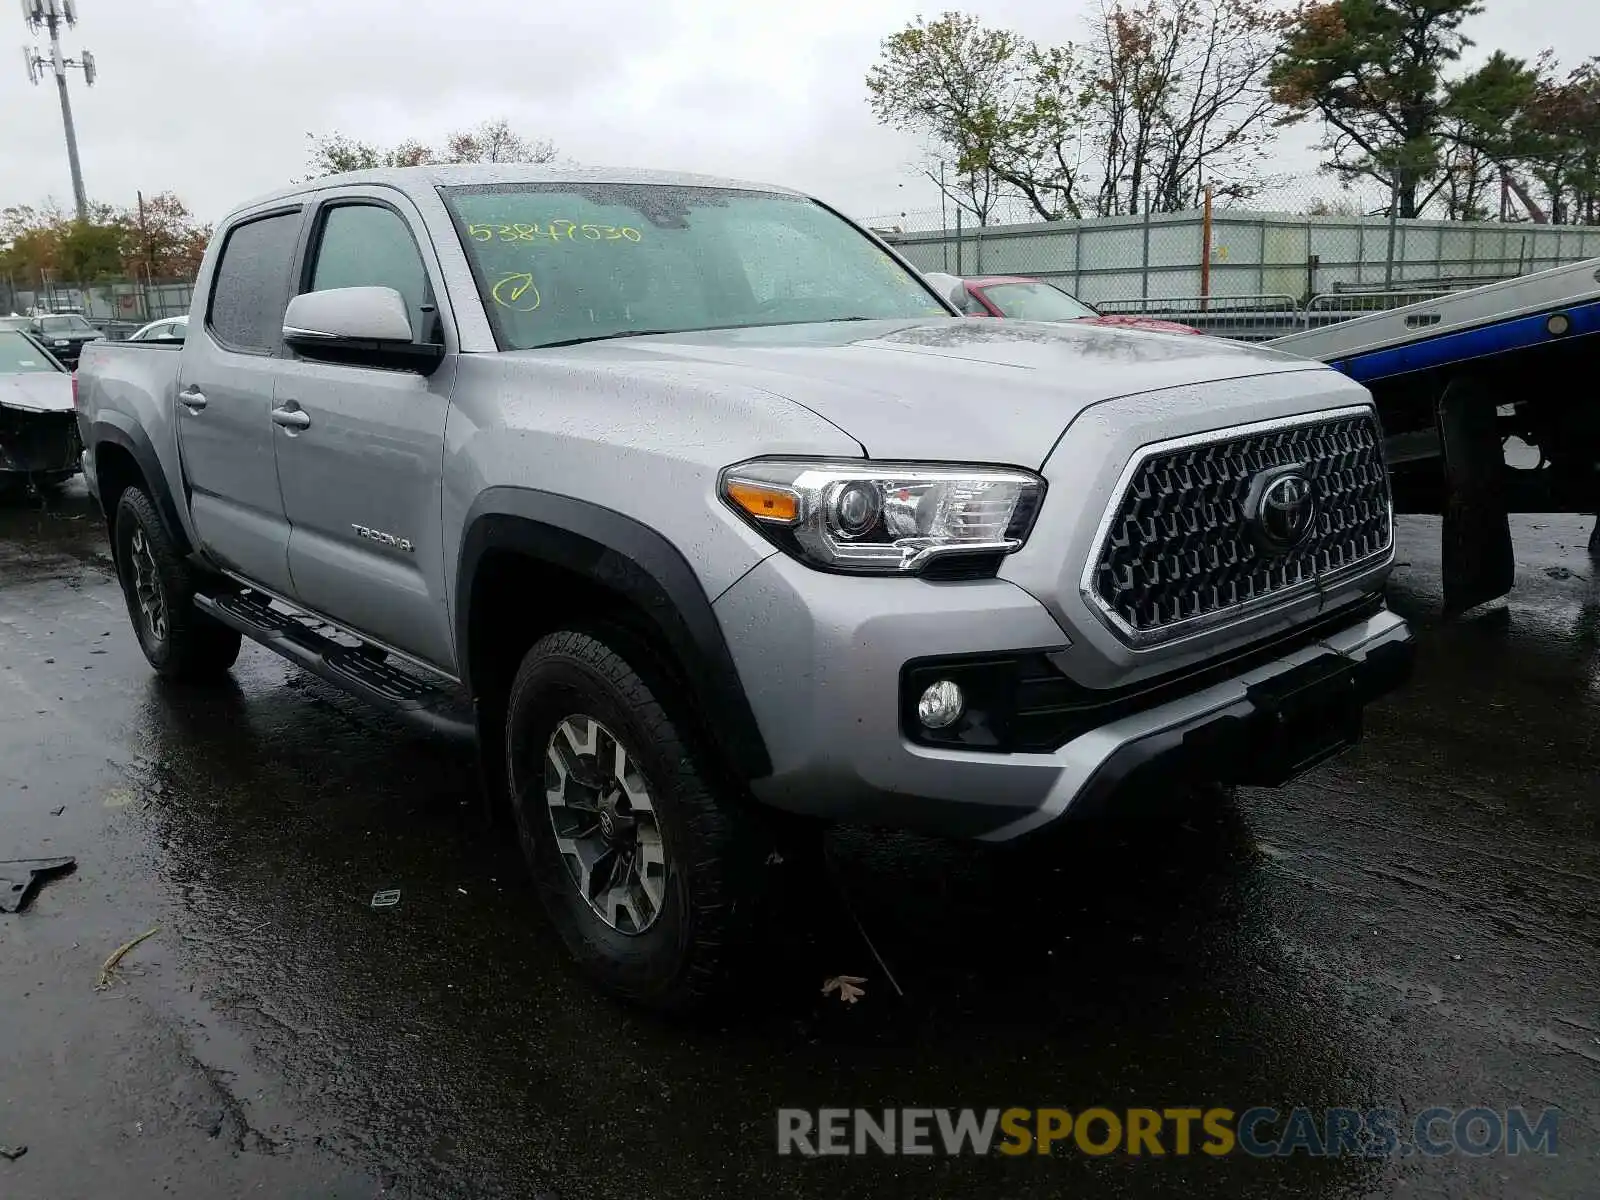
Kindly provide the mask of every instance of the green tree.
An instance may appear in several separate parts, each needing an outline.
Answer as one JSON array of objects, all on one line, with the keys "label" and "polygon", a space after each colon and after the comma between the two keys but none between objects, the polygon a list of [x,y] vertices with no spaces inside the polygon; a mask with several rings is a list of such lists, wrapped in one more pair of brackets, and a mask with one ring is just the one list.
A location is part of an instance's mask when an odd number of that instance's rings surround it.
[{"label": "green tree", "polygon": [[1544,207],[1532,206],[1534,219],[1560,223],[1594,223],[1600,220],[1600,60],[1591,59],[1561,77],[1554,54],[1547,51],[1531,64],[1496,51],[1484,65],[1450,86],[1448,107],[1453,156],[1491,164],[1522,195],[1540,194]]},{"label": "green tree", "polygon": [[0,210],[0,271],[20,286],[31,286],[40,283],[42,271],[54,271],[58,268],[62,227],[67,219],[59,210],[40,210],[24,204]]},{"label": "green tree", "polygon": [[90,283],[124,274],[124,250],[129,230],[122,221],[101,212],[97,218],[75,219],[67,224],[60,239],[59,266],[60,278],[78,283]]},{"label": "green tree", "polygon": [[1600,224],[1600,58],[1587,60],[1561,79],[1554,77],[1553,63],[1545,65],[1524,108],[1516,148],[1516,161],[1538,184],[1547,202],[1549,219],[1555,223]]},{"label": "green tree", "polygon": [[210,224],[197,221],[185,203],[174,192],[166,191],[144,198],[143,204],[119,211],[119,220],[126,231],[124,254],[129,274],[136,273],[135,264],[154,278],[194,280],[212,232]]},{"label": "green tree", "polygon": [[1441,149],[1449,101],[1444,73],[1471,43],[1459,30],[1464,20],[1482,11],[1481,0],[1315,0],[1298,8],[1268,78],[1273,98],[1288,109],[1285,124],[1316,116],[1325,126],[1326,167],[1346,180],[1368,176],[1392,190],[1400,217],[1416,217],[1421,212],[1424,187],[1439,174]]},{"label": "green tree", "polygon": [[[940,166],[924,168],[924,173],[957,205],[972,213],[980,225],[987,224],[1001,193],[1002,171],[1016,166],[1015,146],[1024,140],[1023,123],[1032,104],[1026,67],[1032,44],[1013,32],[987,28],[976,18],[949,11],[931,22],[921,18],[884,40],[878,61],[867,74],[866,84],[873,113],[881,123],[923,136],[929,142],[929,153]],[[1042,216],[1055,215],[1041,207]]]},{"label": "green tree", "polygon": [[144,201],[142,219],[139,207],[92,203],[87,220],[79,220],[55,207],[16,206],[0,211],[0,274],[9,275],[19,287],[39,285],[46,277],[85,284],[106,278],[150,275],[155,278],[194,279],[211,232],[210,226],[196,221],[184,202],[173,192],[160,192]]}]

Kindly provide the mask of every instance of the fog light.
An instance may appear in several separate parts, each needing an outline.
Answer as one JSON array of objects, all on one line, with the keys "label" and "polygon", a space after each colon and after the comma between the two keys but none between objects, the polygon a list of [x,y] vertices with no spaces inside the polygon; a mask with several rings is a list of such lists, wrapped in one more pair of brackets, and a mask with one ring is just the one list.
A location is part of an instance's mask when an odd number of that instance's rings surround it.
[{"label": "fog light", "polygon": [[1563,337],[1571,331],[1571,319],[1564,313],[1557,313],[1550,316],[1547,320],[1547,329],[1550,335],[1556,337]]},{"label": "fog light", "polygon": [[959,686],[950,680],[940,680],[929,686],[922,694],[918,703],[918,717],[924,728],[939,729],[947,727],[960,718],[964,710],[964,696]]}]

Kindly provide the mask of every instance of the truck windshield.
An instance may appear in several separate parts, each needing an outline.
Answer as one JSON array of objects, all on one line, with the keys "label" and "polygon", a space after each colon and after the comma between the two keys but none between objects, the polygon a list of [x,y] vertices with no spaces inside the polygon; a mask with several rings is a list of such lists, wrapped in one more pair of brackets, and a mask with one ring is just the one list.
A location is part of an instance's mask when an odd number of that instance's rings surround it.
[{"label": "truck windshield", "polygon": [[556,184],[469,186],[442,189],[470,260],[501,349],[515,350],[640,333],[833,321],[950,316],[926,287],[859,231],[821,206],[802,197],[756,191],[685,186],[561,182]]},{"label": "truck windshield", "polygon": [[59,369],[36,345],[20,333],[0,328],[0,375],[40,372],[51,372]]},{"label": "truck windshield", "polygon": [[1042,282],[1016,282],[990,285],[984,288],[985,298],[1007,318],[1024,320],[1047,321],[1077,320],[1098,316],[1096,311],[1055,286]]}]

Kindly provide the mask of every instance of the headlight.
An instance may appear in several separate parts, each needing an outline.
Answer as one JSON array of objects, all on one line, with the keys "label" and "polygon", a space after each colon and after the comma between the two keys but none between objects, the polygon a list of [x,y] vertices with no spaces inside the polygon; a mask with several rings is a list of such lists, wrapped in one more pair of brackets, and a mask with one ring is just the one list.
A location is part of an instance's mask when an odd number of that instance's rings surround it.
[{"label": "headlight", "polygon": [[1023,546],[1041,502],[1046,484],[1036,474],[1015,468],[838,461],[772,460],[753,460],[723,470],[720,494],[769,539],[812,566],[835,571],[915,575],[937,562],[942,568],[970,566],[992,575],[1000,557]]},{"label": "headlight", "polygon": [[54,347],[65,347],[71,344],[69,340],[56,340],[52,343]]}]

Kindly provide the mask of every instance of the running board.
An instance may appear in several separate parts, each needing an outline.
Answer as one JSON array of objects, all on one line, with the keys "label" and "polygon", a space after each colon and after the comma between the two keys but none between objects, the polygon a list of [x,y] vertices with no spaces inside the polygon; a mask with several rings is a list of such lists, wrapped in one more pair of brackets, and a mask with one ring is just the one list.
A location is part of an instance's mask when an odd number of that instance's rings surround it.
[{"label": "running board", "polygon": [[246,591],[215,596],[195,594],[194,605],[205,613],[328,682],[422,730],[454,740],[471,740],[476,737],[470,702],[461,691],[394,666],[377,646],[342,644],[320,631],[328,628],[311,615],[286,611],[263,594]]}]

